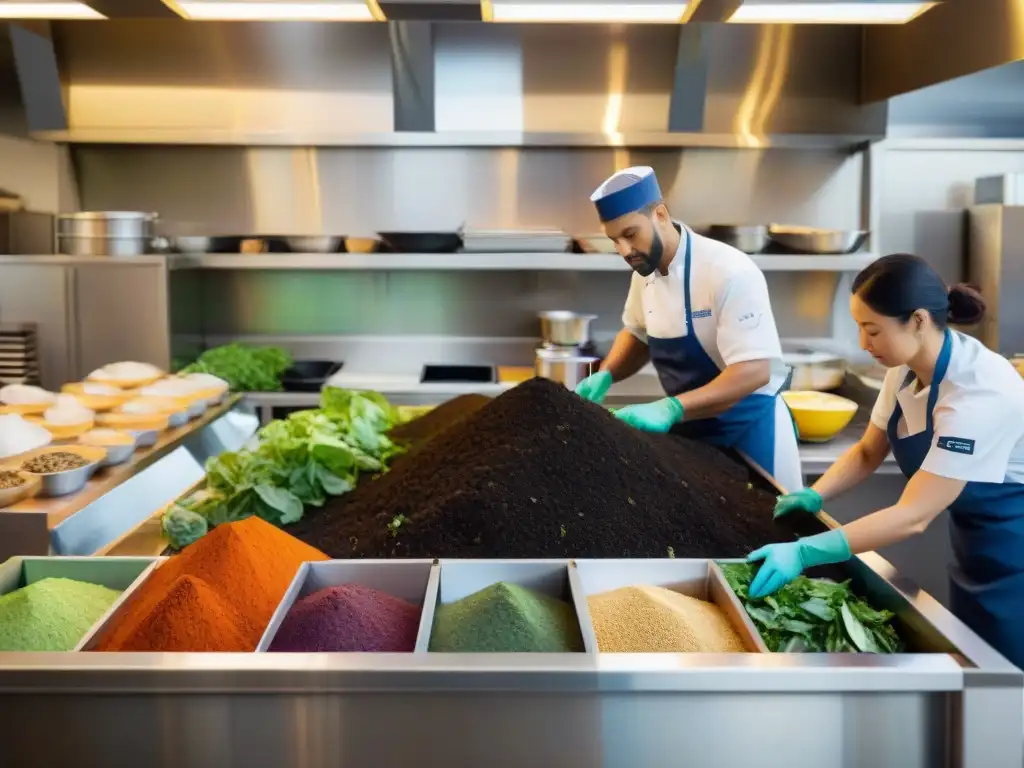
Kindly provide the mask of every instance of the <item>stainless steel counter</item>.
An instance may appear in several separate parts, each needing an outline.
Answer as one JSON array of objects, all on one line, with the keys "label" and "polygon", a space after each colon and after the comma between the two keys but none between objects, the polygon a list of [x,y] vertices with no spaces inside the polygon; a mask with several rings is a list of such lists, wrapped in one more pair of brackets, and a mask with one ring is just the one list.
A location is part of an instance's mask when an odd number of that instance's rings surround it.
[{"label": "stainless steel counter", "polygon": [[149,517],[156,510],[176,498],[188,487],[202,478],[205,459],[228,450],[236,450],[255,432],[256,418],[237,409],[238,397],[233,397],[224,403],[210,409],[199,419],[182,427],[164,432],[153,447],[139,449],[126,464],[99,470],[82,491],[66,497],[30,499],[0,510],[0,563],[13,555],[90,555],[105,547]]}]

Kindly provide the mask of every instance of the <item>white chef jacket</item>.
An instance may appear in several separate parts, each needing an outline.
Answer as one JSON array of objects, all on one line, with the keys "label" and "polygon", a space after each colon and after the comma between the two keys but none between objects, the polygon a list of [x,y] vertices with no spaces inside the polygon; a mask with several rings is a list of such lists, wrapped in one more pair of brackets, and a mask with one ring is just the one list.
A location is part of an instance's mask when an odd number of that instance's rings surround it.
[{"label": "white chef jacket", "polygon": [[[950,360],[947,371],[941,382],[933,416],[934,432],[931,448],[920,469],[942,477],[970,482],[1024,483],[1024,380],[1007,360],[987,348],[977,339],[953,332]],[[906,365],[888,370],[871,416],[871,423],[885,431],[898,400],[903,412],[897,426],[898,438],[916,434],[926,429],[926,409],[931,386],[916,391],[916,380],[904,388],[909,369]]]},{"label": "white chef jacket", "polygon": [[[773,375],[768,384],[758,390],[757,394],[776,394],[784,383],[787,372],[781,361],[782,351],[764,275],[747,255],[729,245],[689,232],[692,239],[690,276],[691,310],[694,329],[703,348],[720,370],[731,364],[767,359],[773,362]],[[645,344],[648,334],[657,338],[679,338],[687,335],[684,299],[684,282],[686,233],[684,229],[679,247],[666,276],[656,271],[645,278],[634,271],[622,318],[623,326]]]}]

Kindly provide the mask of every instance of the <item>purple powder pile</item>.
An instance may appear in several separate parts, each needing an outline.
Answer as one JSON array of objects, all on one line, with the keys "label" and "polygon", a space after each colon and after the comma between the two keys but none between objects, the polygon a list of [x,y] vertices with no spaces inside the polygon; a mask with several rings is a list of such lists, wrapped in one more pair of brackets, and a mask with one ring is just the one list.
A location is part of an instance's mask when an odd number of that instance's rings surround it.
[{"label": "purple powder pile", "polygon": [[270,647],[271,652],[410,652],[414,650],[421,613],[421,608],[381,591],[354,584],[346,584],[323,589],[296,602],[283,621]]}]

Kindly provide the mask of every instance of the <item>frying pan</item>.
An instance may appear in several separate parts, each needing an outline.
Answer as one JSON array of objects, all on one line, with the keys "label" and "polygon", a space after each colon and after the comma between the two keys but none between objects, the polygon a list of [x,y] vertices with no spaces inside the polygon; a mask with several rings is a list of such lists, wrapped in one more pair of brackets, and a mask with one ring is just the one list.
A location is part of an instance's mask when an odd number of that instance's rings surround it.
[{"label": "frying pan", "polygon": [[381,232],[378,233],[387,245],[397,252],[404,253],[453,253],[461,247],[462,241],[460,234],[452,232]]}]

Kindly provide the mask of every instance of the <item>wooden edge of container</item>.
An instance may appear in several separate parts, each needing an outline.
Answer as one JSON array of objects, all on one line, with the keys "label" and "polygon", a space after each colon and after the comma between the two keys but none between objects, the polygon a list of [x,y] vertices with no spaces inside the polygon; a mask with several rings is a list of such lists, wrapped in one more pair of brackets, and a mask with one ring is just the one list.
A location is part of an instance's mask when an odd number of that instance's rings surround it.
[{"label": "wooden edge of container", "polygon": [[311,566],[310,562],[302,562],[291,583],[278,604],[255,649],[257,653],[267,652],[281,624],[296,600],[309,575]]},{"label": "wooden edge of container", "polygon": [[414,650],[415,654],[429,653],[429,645],[432,633],[435,613],[440,591],[440,573],[441,567],[439,561],[435,559],[429,573]]},{"label": "wooden edge of container", "polygon": [[729,585],[717,563],[713,560],[708,560],[708,585],[709,597],[725,614],[733,626],[738,632],[744,645],[748,652],[759,653],[771,653],[753,623],[747,614],[745,609]]},{"label": "wooden edge of container", "polygon": [[149,578],[152,573],[166,558],[155,558],[120,595],[111,606],[92,626],[71,651],[74,652],[84,652],[93,650],[103,629],[116,617],[120,616],[136,590]]},{"label": "wooden edge of container", "polygon": [[570,591],[584,646],[584,653],[596,655],[600,652],[590,613],[586,594],[583,587],[575,560],[570,560],[567,566]]}]

